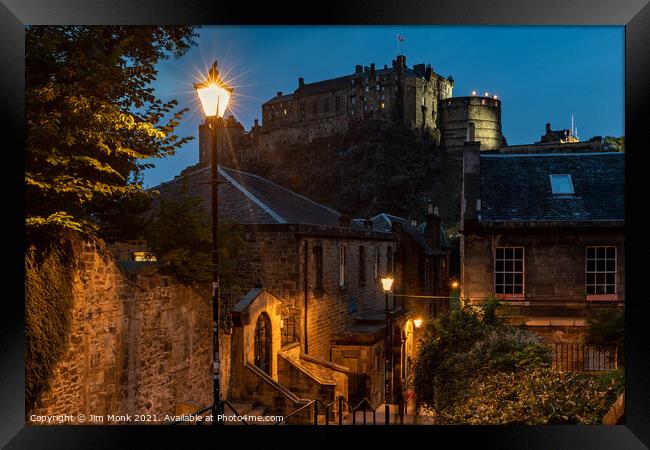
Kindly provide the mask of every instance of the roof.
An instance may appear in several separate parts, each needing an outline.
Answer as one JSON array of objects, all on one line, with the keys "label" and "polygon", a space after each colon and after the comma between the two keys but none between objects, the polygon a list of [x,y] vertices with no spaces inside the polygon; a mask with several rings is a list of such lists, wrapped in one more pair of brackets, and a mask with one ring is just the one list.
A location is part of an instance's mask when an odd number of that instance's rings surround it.
[{"label": "roof", "polygon": [[[419,226],[417,228],[411,225],[407,219],[389,214],[383,213],[371,218],[375,225],[375,228],[385,231],[390,231],[392,228],[392,223],[395,222],[400,223],[404,232],[424,249],[425,254],[430,255],[434,255],[440,253],[430,247],[425,238],[424,233],[426,229],[426,222],[425,227]],[[450,247],[444,235],[444,230],[441,225],[441,231],[440,241],[441,247]]]},{"label": "roof", "polygon": [[338,226],[341,213],[318,203],[259,176],[245,172],[220,166],[218,171],[222,177],[241,192],[269,215],[274,223],[297,223]]},{"label": "roof", "polygon": [[[480,222],[595,221],[624,221],[624,153],[598,152],[593,153],[515,154],[493,154],[480,156],[481,204]],[[552,174],[571,174],[575,195],[553,195],[551,191],[550,178]]]},{"label": "roof", "polygon": [[[219,216],[244,224],[301,224],[340,227],[340,212],[318,203],[257,175],[219,165]],[[167,194],[171,195],[186,187],[189,194],[203,199],[207,204],[211,197],[210,180],[211,166],[197,168],[151,189],[159,189],[163,195]],[[363,223],[351,219],[350,226],[353,230],[365,230]],[[385,230],[373,227],[372,232],[385,232]]]},{"label": "roof", "polygon": [[[263,105],[271,104],[292,99],[294,95],[299,95],[303,96],[310,95],[315,95],[336,90],[348,88],[350,80],[362,77],[369,76],[371,72],[362,72],[329,79],[305,84],[294,91],[294,94],[287,94],[273,97],[264,103]],[[408,77],[421,77],[422,75],[407,67],[403,69],[402,74]],[[389,68],[375,69],[374,75],[385,75],[393,72],[393,67],[387,67]]]}]

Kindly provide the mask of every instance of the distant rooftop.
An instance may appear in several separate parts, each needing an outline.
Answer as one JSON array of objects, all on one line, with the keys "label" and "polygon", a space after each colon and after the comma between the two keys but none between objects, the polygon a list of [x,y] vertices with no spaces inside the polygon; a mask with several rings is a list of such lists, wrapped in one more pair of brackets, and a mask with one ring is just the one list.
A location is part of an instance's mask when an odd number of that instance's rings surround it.
[{"label": "distant rooftop", "polygon": [[[480,154],[481,188],[481,222],[489,222],[570,221],[624,221],[624,194],[625,178],[624,153],[600,152],[590,153],[554,153]],[[569,175],[574,193],[569,195],[552,193],[551,175]]]}]

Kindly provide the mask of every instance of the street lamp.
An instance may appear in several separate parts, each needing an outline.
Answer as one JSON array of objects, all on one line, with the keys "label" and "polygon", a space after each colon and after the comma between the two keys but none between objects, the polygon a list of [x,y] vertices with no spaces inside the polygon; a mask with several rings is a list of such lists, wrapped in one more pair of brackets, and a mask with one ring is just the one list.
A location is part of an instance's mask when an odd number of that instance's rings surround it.
[{"label": "street lamp", "polygon": [[385,424],[389,426],[389,395],[390,397],[388,372],[390,363],[389,354],[389,336],[391,335],[391,331],[389,317],[389,302],[388,297],[391,292],[394,280],[390,275],[380,278],[385,295],[385,326],[386,330],[385,337],[385,362],[384,371],[385,393]]},{"label": "street lamp", "polygon": [[218,176],[217,153],[217,135],[216,130],[219,120],[223,116],[233,90],[224,84],[219,78],[216,60],[209,71],[207,80],[203,82],[194,84],[207,120],[211,129],[211,187],[212,203],[211,207],[212,221],[212,307],[213,329],[213,401],[212,414],[213,420],[212,424],[223,424],[220,391],[219,324],[219,263],[217,238],[218,234]]}]

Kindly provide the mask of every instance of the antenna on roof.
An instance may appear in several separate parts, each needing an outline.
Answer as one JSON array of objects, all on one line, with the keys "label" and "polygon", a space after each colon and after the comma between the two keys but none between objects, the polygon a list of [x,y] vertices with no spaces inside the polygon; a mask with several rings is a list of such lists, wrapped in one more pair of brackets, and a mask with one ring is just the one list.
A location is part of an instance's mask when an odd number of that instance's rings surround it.
[{"label": "antenna on roof", "polygon": [[576,135],[574,133],[574,116],[572,112],[571,117],[571,134],[572,136]]}]

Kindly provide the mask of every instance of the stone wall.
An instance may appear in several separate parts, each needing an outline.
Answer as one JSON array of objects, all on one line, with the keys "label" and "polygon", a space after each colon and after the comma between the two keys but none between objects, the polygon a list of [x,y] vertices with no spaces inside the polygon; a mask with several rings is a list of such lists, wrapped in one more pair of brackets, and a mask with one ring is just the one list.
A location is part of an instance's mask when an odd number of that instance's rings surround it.
[{"label": "stone wall", "polygon": [[[502,301],[503,309],[514,322],[523,323],[544,337],[547,342],[575,342],[581,339],[586,327],[588,318],[596,309],[606,307],[623,307],[625,300],[624,232],[597,231],[544,233],[532,231],[528,233],[496,234],[467,234],[463,236],[463,264],[462,297],[471,303],[479,303],[495,295],[494,286],[494,252],[496,246],[524,246],[524,299]],[[617,293],[615,299],[603,300],[587,299],[585,288],[585,247],[598,246],[617,246]]]},{"label": "stone wall", "polygon": [[[211,366],[211,329],[209,293],[200,292],[194,288],[176,283],[172,278],[149,274],[125,273],[102,242],[87,243],[83,244],[82,269],[75,274],[72,325],[66,352],[53,373],[50,389],[42,395],[32,414],[85,414],[89,424],[91,415],[103,416],[105,423],[120,423],[120,420],[109,420],[107,414],[154,414],[162,420],[165,414],[174,414],[178,403],[210,404],[212,395]],[[129,263],[130,269],[141,268],[143,264]]]}]

